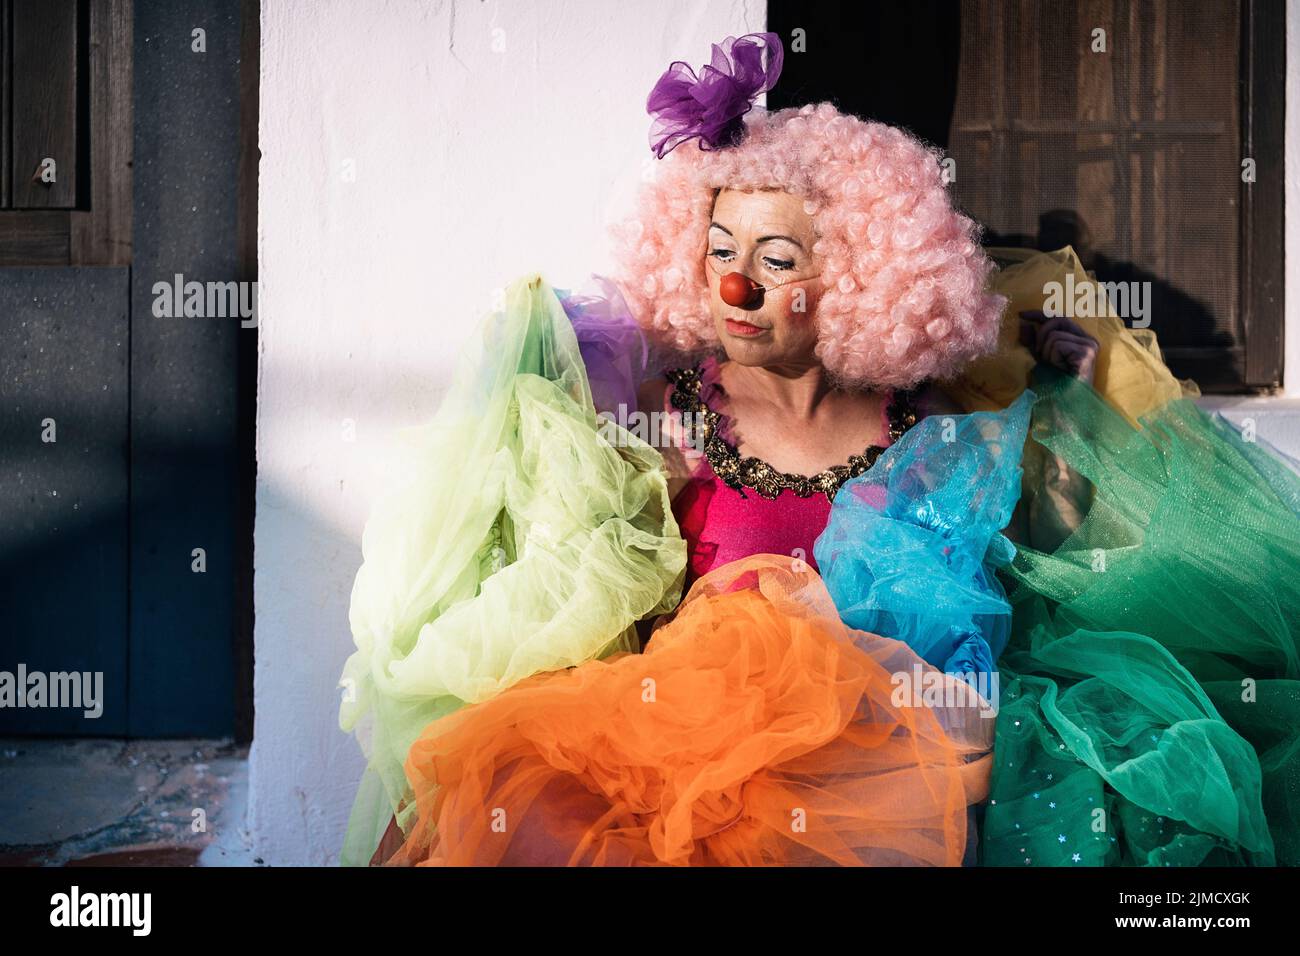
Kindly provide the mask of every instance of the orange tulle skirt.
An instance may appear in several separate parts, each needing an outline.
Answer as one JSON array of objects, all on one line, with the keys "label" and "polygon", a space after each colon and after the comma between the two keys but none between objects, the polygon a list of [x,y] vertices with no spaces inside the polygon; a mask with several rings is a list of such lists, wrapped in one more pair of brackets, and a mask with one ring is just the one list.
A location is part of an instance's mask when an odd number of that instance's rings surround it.
[{"label": "orange tulle skirt", "polygon": [[[798,560],[761,554],[720,568],[698,580],[670,622],[656,631],[643,654],[626,654],[525,680],[495,697],[431,723],[410,750],[405,768],[417,802],[416,821],[390,865],[960,865],[967,846],[968,807],[986,796],[994,720],[988,706],[967,685],[922,663],[904,644],[843,626],[817,573]],[[947,694],[914,694],[920,676]]]}]

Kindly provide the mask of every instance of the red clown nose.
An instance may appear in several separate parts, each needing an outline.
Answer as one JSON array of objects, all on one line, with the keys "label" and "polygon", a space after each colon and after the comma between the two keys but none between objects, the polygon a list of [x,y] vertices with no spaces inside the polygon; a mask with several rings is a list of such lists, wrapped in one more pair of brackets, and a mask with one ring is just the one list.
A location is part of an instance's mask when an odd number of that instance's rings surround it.
[{"label": "red clown nose", "polygon": [[742,308],[750,306],[760,300],[763,292],[763,287],[748,277],[738,272],[729,272],[721,278],[719,290],[721,298],[729,305]]}]

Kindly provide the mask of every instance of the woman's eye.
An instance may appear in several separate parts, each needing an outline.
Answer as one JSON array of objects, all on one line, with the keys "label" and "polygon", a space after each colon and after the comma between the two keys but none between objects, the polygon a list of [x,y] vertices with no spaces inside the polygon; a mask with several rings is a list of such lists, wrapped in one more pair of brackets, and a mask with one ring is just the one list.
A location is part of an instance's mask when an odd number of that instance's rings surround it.
[{"label": "woman's eye", "polygon": [[709,255],[713,257],[717,258],[721,261],[728,261],[735,256],[734,251],[726,249],[716,248],[710,251]]},{"label": "woman's eye", "polygon": [[774,271],[784,271],[793,268],[794,264],[793,260],[788,260],[769,257],[765,257],[763,261],[768,267]]}]

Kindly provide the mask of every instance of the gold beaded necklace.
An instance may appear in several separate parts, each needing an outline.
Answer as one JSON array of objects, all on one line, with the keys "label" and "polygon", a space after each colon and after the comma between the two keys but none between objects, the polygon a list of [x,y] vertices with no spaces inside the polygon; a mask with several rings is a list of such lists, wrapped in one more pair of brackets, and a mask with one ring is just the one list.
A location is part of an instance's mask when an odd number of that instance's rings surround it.
[{"label": "gold beaded necklace", "polygon": [[[703,439],[703,452],[713,471],[722,482],[747,498],[744,489],[748,487],[766,499],[776,499],[784,489],[803,499],[821,491],[831,501],[845,482],[867,471],[885,449],[881,445],[870,445],[863,454],[850,456],[847,464],[834,466],[814,476],[805,476],[782,472],[757,457],[740,457],[737,448],[721,436],[722,415],[710,408],[701,397],[702,381],[701,371],[698,367],[668,370],[664,375],[672,385],[671,404],[680,411],[689,414],[698,439]],[[913,392],[897,391],[892,395],[887,411],[891,443],[896,442],[917,420]]]}]

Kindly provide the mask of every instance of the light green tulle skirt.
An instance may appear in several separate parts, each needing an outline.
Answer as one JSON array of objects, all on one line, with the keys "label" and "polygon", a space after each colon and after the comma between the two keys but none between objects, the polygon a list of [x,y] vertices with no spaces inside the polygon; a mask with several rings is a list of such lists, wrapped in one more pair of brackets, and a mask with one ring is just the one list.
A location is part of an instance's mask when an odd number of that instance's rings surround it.
[{"label": "light green tulle skirt", "polygon": [[405,433],[403,452],[363,531],[363,559],[352,593],[350,620],[356,648],[343,669],[340,726],[356,733],[369,762],[349,820],[341,863],[366,865],[394,814],[405,829],[412,809],[403,765],[412,742],[431,721],[466,704],[486,700],[525,677],[636,647],[635,621],[670,610],[679,602],[686,550],[671,511],[661,455],[633,435],[608,423],[600,428],[573,328],[554,292],[535,275],[509,287],[504,310],[488,317],[432,423]]}]

